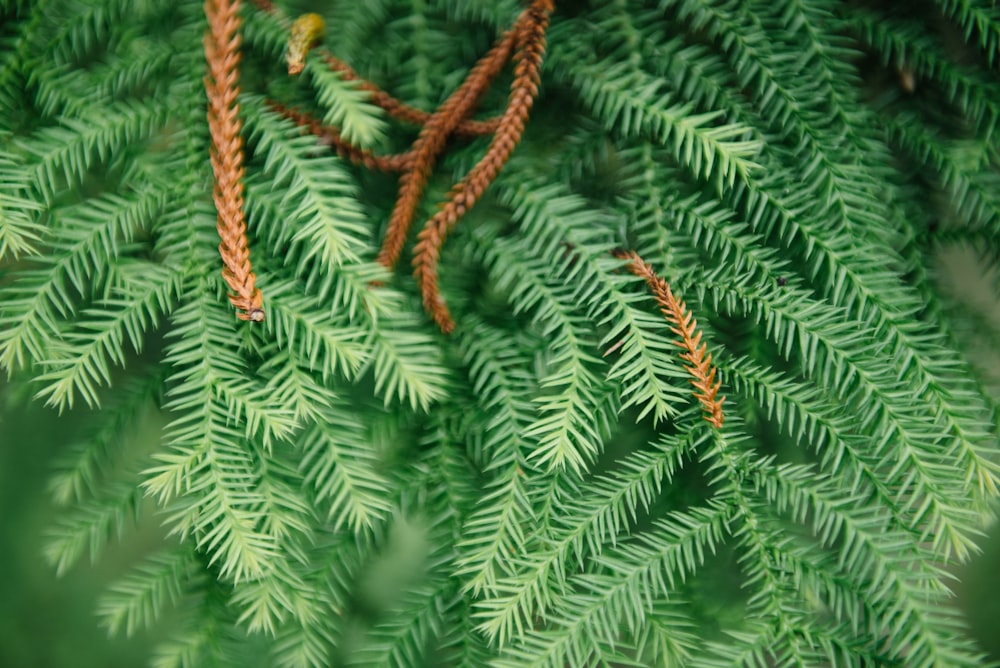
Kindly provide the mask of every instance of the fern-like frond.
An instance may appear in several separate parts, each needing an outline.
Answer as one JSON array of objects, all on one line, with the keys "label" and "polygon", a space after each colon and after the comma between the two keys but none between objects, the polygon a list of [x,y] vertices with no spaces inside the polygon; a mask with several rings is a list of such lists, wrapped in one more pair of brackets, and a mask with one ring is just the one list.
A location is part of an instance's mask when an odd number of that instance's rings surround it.
[{"label": "fern-like frond", "polygon": [[82,313],[84,319],[75,331],[49,346],[50,358],[38,361],[46,371],[36,378],[45,385],[35,395],[46,399],[47,404],[59,409],[72,408],[77,395],[90,406],[100,405],[99,387],[111,384],[111,365],[125,366],[125,343],[136,353],[141,352],[147,331],[155,327],[160,317],[169,310],[180,289],[180,277],[168,269],[146,263],[139,263],[134,266],[120,266],[119,271],[128,276],[123,282],[123,288],[98,303],[98,307]]},{"label": "fern-like frond", "polygon": [[724,504],[714,504],[705,508],[696,508],[684,513],[674,513],[658,522],[656,534],[640,537],[635,544],[599,558],[597,562],[608,570],[609,574],[582,574],[567,582],[576,592],[562,600],[557,608],[549,613],[550,629],[538,631],[528,629],[518,634],[521,638],[519,643],[505,650],[496,666],[534,666],[593,665],[594,654],[599,655],[601,642],[614,646],[621,631],[635,631],[642,625],[649,605],[657,592],[665,592],[699,567],[723,539],[725,525],[731,512]]},{"label": "fern-like frond", "polygon": [[165,112],[161,105],[144,105],[122,102],[101,108],[89,107],[76,117],[61,117],[58,125],[42,128],[32,135],[31,141],[22,141],[19,148],[28,156],[27,169],[33,186],[37,188],[46,202],[51,202],[59,191],[77,186],[95,164],[110,160],[114,153],[149,139],[164,124]]},{"label": "fern-like frond", "polygon": [[74,317],[81,299],[109,299],[116,291],[125,289],[117,263],[123,245],[128,243],[144,228],[150,225],[164,203],[165,193],[152,189],[129,197],[108,197],[82,203],[54,213],[56,222],[47,232],[46,239],[50,248],[38,259],[39,266],[32,271],[23,272],[21,280],[3,288],[3,303],[0,309],[0,364],[8,373],[45,359],[48,346],[57,346],[64,323]]},{"label": "fern-like frond", "polygon": [[344,138],[348,141],[363,147],[370,148],[376,146],[385,137],[386,125],[378,108],[369,101],[370,93],[359,88],[358,82],[345,80],[343,76],[318,59],[312,59],[307,62],[306,71],[317,90],[317,101],[325,110],[323,118],[325,123],[340,128]]},{"label": "fern-like frond", "polygon": [[197,582],[203,575],[198,563],[187,550],[175,550],[154,555],[127,577],[113,585],[98,604],[97,613],[103,625],[113,634],[123,633],[129,637],[138,630],[149,629],[159,620],[168,606],[176,605],[192,582]]},{"label": "fern-like frond", "polygon": [[[689,104],[678,100],[663,88],[662,81],[629,63],[595,63],[591,51],[571,50],[573,23],[567,22],[562,27],[568,38],[563,40],[565,51],[554,50],[551,59],[578,91],[584,103],[611,129],[625,136],[645,136],[671,148],[674,155],[696,176],[715,183],[720,187],[732,184],[755,167],[753,156],[760,150],[760,141],[751,137],[751,129],[741,124],[716,124],[722,113],[712,111],[695,114]],[[553,31],[559,30],[560,26],[554,26]]]},{"label": "fern-like frond", "polygon": [[[0,361],[13,397],[35,397],[82,423],[59,459],[49,490],[60,509],[44,557],[62,574],[135,523],[163,522],[167,536],[141,535],[151,555],[100,599],[99,620],[111,632],[167,638],[152,653],[152,666],[647,666],[981,666],[990,662],[975,646],[950,590],[959,563],[975,555],[1000,493],[993,304],[1000,281],[998,11],[986,0],[864,4],[811,0],[612,0],[579,4],[534,0],[512,39],[511,63],[453,118],[445,118],[472,67],[526,7],[520,0],[376,0],[319,7],[328,30],[293,78],[284,58],[296,5],[276,0],[237,3],[239,113],[222,148],[206,106],[205,8],[200,0],[165,3],[112,0],[0,0]],[[437,294],[452,312],[453,331],[443,336],[421,308],[440,316],[425,284],[404,267],[412,254],[426,267],[423,243],[389,271],[376,258],[412,143],[443,120],[458,128],[443,139],[415,214],[434,221],[433,202],[451,196],[449,240],[440,250]],[[267,317],[239,322],[227,305],[212,184],[230,177],[231,198],[245,215],[245,245],[225,264],[252,268]],[[511,80],[536,64],[544,16],[551,16],[544,66],[515,101],[493,137]],[[470,168],[499,171],[494,143],[520,138],[502,173],[474,185],[476,208],[459,206]],[[292,106],[333,127],[317,137],[274,111]],[[648,262],[664,314],[623,259]],[[239,153],[243,169],[214,170],[211,162]],[[977,279],[962,288],[950,278],[955,263]],[[157,503],[158,519],[137,511],[147,498]],[[362,149],[377,159],[347,164]]]},{"label": "fern-like frond", "polygon": [[984,54],[989,65],[994,67],[1000,55],[1000,15],[995,4],[984,2],[980,0],[936,0],[935,4],[939,6],[944,13],[956,21],[963,31],[967,40],[977,42]]},{"label": "fern-like frond", "polygon": [[511,574],[499,579],[487,596],[477,602],[476,617],[480,620],[478,628],[501,646],[505,646],[510,638],[523,636],[535,616],[547,616],[550,608],[562,598],[553,595],[564,586],[562,574],[602,553],[605,544],[611,544],[635,519],[640,509],[648,509],[664,485],[670,481],[681,460],[693,450],[696,444],[686,440],[664,439],[653,453],[637,452],[606,477],[591,482],[594,492],[584,501],[570,498],[554,512],[557,522],[534,550]]},{"label": "fern-like frond", "polygon": [[68,448],[61,459],[48,487],[55,503],[62,506],[86,502],[98,496],[104,485],[115,479],[115,475],[123,468],[130,455],[128,444],[136,426],[148,417],[162,388],[163,378],[161,373],[152,372],[143,376],[128,379],[114,388],[112,400],[104,403],[101,413],[104,419],[99,422],[97,427],[88,427],[79,442]]},{"label": "fern-like frond", "polygon": [[[0,159],[0,261],[18,258],[23,255],[34,255],[39,253],[37,247],[44,233],[44,228],[38,221],[39,213],[44,207],[28,195],[29,180],[16,162],[3,155]],[[10,140],[0,133],[0,141],[6,142]]]},{"label": "fern-like frond", "polygon": [[418,329],[420,320],[411,312],[401,311],[380,316],[369,336],[368,343],[370,347],[369,362],[366,368],[370,368],[375,382],[376,393],[382,397],[386,405],[396,401],[408,404],[411,409],[427,410],[431,405],[447,396],[449,384],[449,372],[442,362],[441,349],[435,345],[432,338]]},{"label": "fern-like frond", "polygon": [[299,445],[303,452],[300,468],[306,482],[314,488],[316,502],[324,506],[326,519],[335,530],[345,526],[355,533],[369,531],[382,522],[391,508],[389,482],[378,470],[378,457],[363,427],[352,415],[349,406],[338,403],[321,412],[320,419],[306,432]]},{"label": "fern-like frond", "polygon": [[137,521],[142,495],[132,483],[117,483],[102,491],[100,497],[80,504],[71,515],[65,516],[52,531],[45,547],[45,559],[54,566],[58,574],[64,574],[85,555],[93,562],[112,538],[120,538],[125,529]]}]

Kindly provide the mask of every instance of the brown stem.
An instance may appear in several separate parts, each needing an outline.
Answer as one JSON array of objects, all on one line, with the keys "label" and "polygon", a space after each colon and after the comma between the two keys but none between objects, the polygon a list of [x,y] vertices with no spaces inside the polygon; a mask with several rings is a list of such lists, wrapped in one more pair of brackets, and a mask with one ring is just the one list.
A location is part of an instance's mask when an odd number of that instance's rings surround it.
[{"label": "brown stem", "polygon": [[[331,69],[341,74],[344,79],[350,81],[358,81],[360,88],[372,94],[372,102],[397,119],[413,125],[424,126],[431,118],[433,114],[406,104],[381,89],[376,85],[362,78],[346,63],[326,51],[320,55]],[[488,135],[496,131],[500,118],[496,117],[480,121],[468,119],[464,119],[454,128],[454,134],[466,137],[472,137]]]},{"label": "brown stem", "polygon": [[369,169],[386,172],[400,172],[406,169],[411,165],[413,155],[412,151],[384,156],[376,155],[366,149],[358,148],[346,141],[335,127],[324,124],[310,114],[287,106],[269,99],[266,103],[269,108],[307,130],[323,142],[333,147],[339,156]]},{"label": "brown stem", "polygon": [[[438,156],[442,151],[448,138],[463,119],[470,114],[492,81],[510,58],[517,41],[518,27],[503,35],[489,52],[480,59],[457,90],[433,113],[422,128],[413,148],[413,164],[401,177],[398,197],[390,218],[378,261],[388,268],[393,267],[400,255],[419,202]],[[524,20],[523,15],[518,20],[519,27]]]},{"label": "brown stem", "polygon": [[213,197],[218,214],[217,227],[221,242],[219,248],[224,266],[222,274],[230,289],[229,300],[239,311],[238,318],[258,322],[263,321],[262,296],[256,285],[256,278],[251,266],[243,207],[243,145],[237,98],[239,93],[240,33],[239,0],[207,0],[204,7],[210,28],[203,39],[208,71],[205,81],[208,102],[208,121],[211,137],[210,159],[214,175]]},{"label": "brown stem", "polygon": [[498,174],[510,156],[523,134],[526,122],[538,91],[541,65],[545,48],[545,35],[553,5],[552,0],[535,0],[522,16],[515,31],[519,50],[516,57],[515,74],[508,103],[496,132],[485,155],[451,191],[447,202],[419,233],[413,261],[425,308],[445,334],[454,330],[454,323],[439,291],[437,268],[444,240],[466,211],[471,208]]},{"label": "brown stem", "polygon": [[716,369],[712,364],[712,355],[707,353],[707,345],[701,342],[702,334],[697,328],[697,322],[687,308],[685,303],[674,295],[668,283],[657,275],[649,264],[645,263],[636,252],[616,251],[616,257],[630,260],[629,270],[646,281],[667,320],[671,323],[670,330],[682,339],[675,344],[684,349],[680,357],[691,365],[684,368],[692,378],[692,384],[696,391],[694,396],[702,405],[705,414],[703,418],[717,428],[722,428],[724,417],[722,408],[725,398],[717,396],[722,383],[716,379]]}]

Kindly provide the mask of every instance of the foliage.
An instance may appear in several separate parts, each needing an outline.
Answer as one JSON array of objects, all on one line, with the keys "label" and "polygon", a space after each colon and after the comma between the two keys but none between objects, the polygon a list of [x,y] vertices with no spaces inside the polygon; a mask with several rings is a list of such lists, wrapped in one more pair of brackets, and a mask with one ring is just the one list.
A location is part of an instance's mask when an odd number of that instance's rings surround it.
[{"label": "foliage", "polygon": [[[249,665],[262,655],[276,666],[853,665],[974,666],[984,662],[950,602],[948,568],[970,557],[998,494],[996,405],[967,346],[970,332],[1000,340],[976,312],[941,289],[934,258],[943,249],[966,248],[988,274],[1000,261],[1000,11],[988,0],[864,3],[817,0],[609,0],[556,4],[539,97],[511,162],[443,247],[440,288],[458,327],[445,337],[426,316],[410,272],[389,273],[374,261],[392,203],[395,177],[355,168],[268,108],[267,98],[302,105],[381,153],[404,150],[416,131],[389,121],[359,88],[311,60],[298,80],[284,72],[285,28],[269,14],[244,6],[241,113],[246,144],[248,230],[267,321],[239,322],[226,302],[212,200],[201,3],[104,0],[0,2],[0,369],[56,411],[92,407],[92,428],[58,465],[52,496],[68,507],[45,553],[57,570],[94,557],[153,502],[172,536],[97,604],[101,621],[111,632],[134,632],[176,612],[175,637],[155,651],[155,666]],[[327,48],[416,108],[436,108],[520,10],[515,0],[378,0],[327,8]],[[642,282],[610,250],[632,248],[664,277],[696,317],[727,397],[721,430],[703,420],[671,331]],[[486,141],[454,138],[430,186],[430,200],[438,197],[482,155]],[[134,422],[155,406],[170,422],[153,452],[127,439]],[[484,103],[484,116],[501,108],[500,83]]]}]

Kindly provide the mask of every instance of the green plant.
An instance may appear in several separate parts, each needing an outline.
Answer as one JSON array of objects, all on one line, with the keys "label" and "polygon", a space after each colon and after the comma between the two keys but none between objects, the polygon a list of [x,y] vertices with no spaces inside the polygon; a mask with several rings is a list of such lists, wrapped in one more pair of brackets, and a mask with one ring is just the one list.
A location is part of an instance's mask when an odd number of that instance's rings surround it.
[{"label": "green plant", "polygon": [[[252,665],[762,665],[974,666],[984,662],[949,600],[948,568],[970,557],[997,496],[995,403],[966,347],[971,330],[1000,341],[969,308],[939,289],[934,257],[941,248],[963,247],[994,272],[1000,257],[1000,13],[989,0],[864,3],[811,0],[606,0],[555,4],[538,101],[512,159],[442,248],[440,289],[457,326],[446,337],[425,314],[409,271],[389,272],[374,261],[395,194],[396,177],[355,168],[268,107],[267,98],[309,109],[361,148],[391,153],[408,147],[417,130],[390,123],[361,86],[310,57],[300,78],[289,78],[282,55],[288,29],[271,13],[244,6],[240,109],[245,143],[247,229],[266,320],[241,323],[226,300],[213,207],[201,3],[106,0],[2,0],[0,46],[0,368],[56,410],[90,407],[93,430],[71,449],[52,480],[53,498],[68,507],[46,554],[60,571],[100,549],[153,501],[172,537],[98,604],[102,623],[116,633],[148,627],[174,607],[175,640],[156,649],[156,666]],[[435,109],[522,9],[516,0],[374,0],[309,8],[327,19],[326,47],[371,81],[418,109]],[[610,250],[635,248],[697,316],[726,397],[721,429],[704,420],[671,330],[644,286]],[[417,213],[423,218],[484,152],[489,139],[452,138]],[[152,404],[170,421],[152,454],[126,439],[130,424]],[[499,81],[480,106],[495,114],[507,85]]]}]

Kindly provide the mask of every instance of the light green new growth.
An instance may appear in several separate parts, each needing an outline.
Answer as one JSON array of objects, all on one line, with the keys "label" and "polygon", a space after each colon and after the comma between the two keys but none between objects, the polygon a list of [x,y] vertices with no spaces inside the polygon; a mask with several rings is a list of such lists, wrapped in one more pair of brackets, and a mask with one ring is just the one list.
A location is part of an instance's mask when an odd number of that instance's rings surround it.
[{"label": "light green new growth", "polygon": [[[153,666],[693,666],[980,666],[986,663],[950,598],[952,566],[972,557],[998,497],[997,402],[971,345],[975,336],[1000,341],[986,316],[942,287],[938,257],[964,251],[1000,291],[1000,12],[991,0],[850,3],[833,0],[612,0],[555,4],[537,97],[524,136],[496,180],[449,236],[441,257],[440,289],[457,327],[444,337],[423,311],[406,256],[392,275],[375,262],[399,175],[368,173],[269,108],[272,99],[339,127],[343,139],[379,155],[406,152],[418,132],[376,106],[367,92],[310,55],[301,77],[288,77],[283,54],[288,22],[251,4],[243,7],[240,113],[245,150],[245,208],[254,272],[267,303],[262,324],[236,320],[220,273],[205,100],[202,1],[0,0],[0,372],[57,413],[86,412],[87,427],[56,465],[50,493],[65,512],[53,528],[44,557],[62,574],[140,522],[162,521],[167,537],[96,603],[100,625],[118,635],[169,623],[170,638],[150,657]],[[404,103],[433,112],[526,6],[517,0],[376,0],[327,4],[325,48]],[[688,306],[722,382],[724,428],[705,422],[673,333],[644,285],[614,254],[635,250]],[[488,139],[451,137],[416,215],[419,223],[483,154]],[[509,67],[482,100],[476,119],[500,113],[511,77]],[[159,415],[167,425],[154,445],[134,440]],[[302,7],[276,3],[285,18]]]}]

